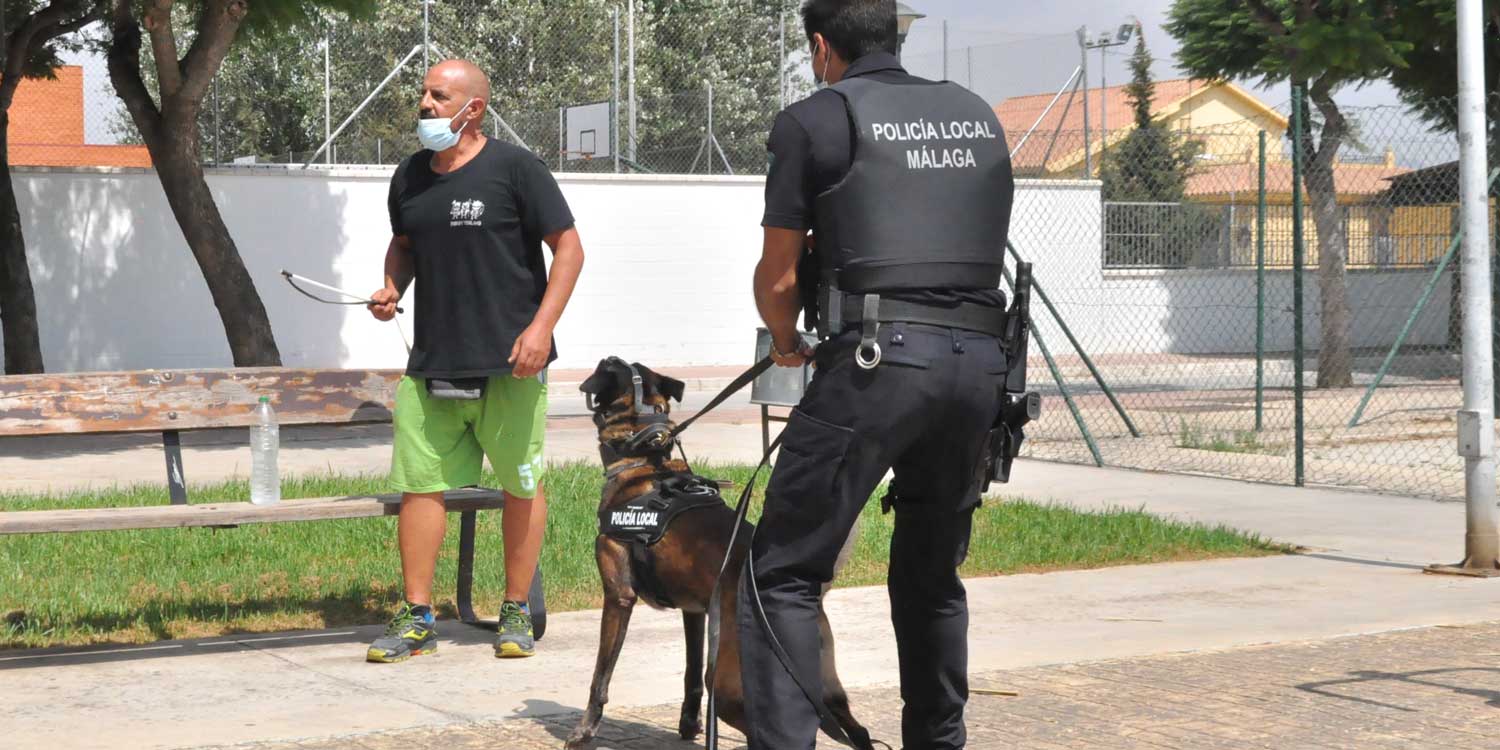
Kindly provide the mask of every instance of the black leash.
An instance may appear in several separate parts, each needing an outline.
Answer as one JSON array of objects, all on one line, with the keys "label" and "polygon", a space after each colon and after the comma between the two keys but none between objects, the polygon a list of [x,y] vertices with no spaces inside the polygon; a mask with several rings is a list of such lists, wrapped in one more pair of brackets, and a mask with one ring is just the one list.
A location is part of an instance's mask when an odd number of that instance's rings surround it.
[{"label": "black leash", "polygon": [[672,430],[671,434],[674,438],[682,433],[696,421],[722,404],[736,393],[751,383],[758,377],[769,369],[774,363],[771,357],[767,356],[742,373],[717,395],[702,409],[695,415],[680,423]]},{"label": "black leash", "polygon": [[[769,465],[771,457],[781,444],[783,435],[779,435],[768,448],[747,481],[735,507],[735,522],[727,548],[711,591],[707,609],[707,652],[706,685],[708,700],[705,740],[707,750],[718,750],[718,723],[715,684],[721,635],[721,605],[722,585],[742,529],[746,526],[754,487],[760,472]],[[775,634],[763,609],[753,575],[753,552],[747,549],[746,563],[758,621],[766,633],[775,654],[811,705],[816,709],[823,729],[839,742],[852,747],[853,742],[837,721],[831,717],[824,702],[809,688]],[[767,356],[738,376],[697,413],[679,424],[670,432],[673,440],[698,420],[722,404],[774,365],[773,357]]]}]

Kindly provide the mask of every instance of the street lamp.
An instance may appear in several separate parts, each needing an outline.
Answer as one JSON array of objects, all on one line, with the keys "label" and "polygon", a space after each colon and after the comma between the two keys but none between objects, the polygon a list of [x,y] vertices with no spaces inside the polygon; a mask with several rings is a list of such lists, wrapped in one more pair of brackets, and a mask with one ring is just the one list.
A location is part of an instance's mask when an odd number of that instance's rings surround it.
[{"label": "street lamp", "polygon": [[927,16],[919,12],[902,2],[897,2],[898,44],[897,54],[898,60],[910,29],[914,22]]},{"label": "street lamp", "polygon": [[1088,132],[1087,59],[1087,51],[1091,49],[1099,49],[1101,58],[1101,102],[1100,106],[1101,134],[1100,162],[1107,147],[1107,64],[1105,55],[1108,48],[1124,45],[1130,43],[1139,27],[1139,21],[1132,18],[1133,23],[1122,23],[1116,31],[1090,32],[1086,27],[1081,27],[1077,32],[1081,55],[1084,86],[1085,167],[1086,176],[1092,175],[1090,136]]}]

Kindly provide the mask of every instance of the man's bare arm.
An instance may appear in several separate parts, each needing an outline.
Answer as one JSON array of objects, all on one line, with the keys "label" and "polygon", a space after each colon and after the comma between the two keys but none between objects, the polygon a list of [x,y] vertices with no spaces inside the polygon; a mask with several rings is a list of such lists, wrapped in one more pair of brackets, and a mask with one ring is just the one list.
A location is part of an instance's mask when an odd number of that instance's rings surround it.
[{"label": "man's bare arm", "polygon": [[798,288],[797,267],[804,251],[806,237],[805,232],[765,226],[762,258],[756,268],[754,279],[754,293],[758,311],[773,336],[774,358],[779,366],[800,367],[806,360],[806,351],[796,325],[797,316],[802,307]]},{"label": "man's bare arm", "polygon": [[369,307],[372,313],[378,320],[389,321],[395,317],[397,304],[414,278],[414,265],[412,257],[410,239],[405,236],[393,236],[388,248],[384,264],[384,286],[370,297],[375,302]]},{"label": "man's bare arm", "polygon": [[509,361],[513,367],[513,375],[519,378],[534,376],[546,366],[551,350],[552,334],[564,311],[576,286],[584,261],[584,251],[576,228],[571,227],[543,238],[554,254],[546,290],[532,323],[515,342]]}]

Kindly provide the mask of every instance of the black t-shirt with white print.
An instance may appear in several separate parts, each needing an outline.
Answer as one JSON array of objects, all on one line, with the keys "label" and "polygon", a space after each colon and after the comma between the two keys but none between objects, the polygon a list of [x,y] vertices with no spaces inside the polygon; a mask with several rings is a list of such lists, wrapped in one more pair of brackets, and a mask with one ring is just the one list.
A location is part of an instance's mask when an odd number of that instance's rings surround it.
[{"label": "black t-shirt with white print", "polygon": [[[453,173],[437,174],[430,168],[433,152],[424,150],[404,160],[395,172],[388,197],[393,234],[409,237],[414,258],[416,291],[415,338],[406,373],[418,377],[460,378],[509,374],[509,357],[515,340],[531,323],[546,290],[547,275],[542,246],[544,237],[573,226],[574,219],[557,183],[543,162],[532,152],[489,138],[478,155]],[[555,342],[548,363],[557,357]]]}]

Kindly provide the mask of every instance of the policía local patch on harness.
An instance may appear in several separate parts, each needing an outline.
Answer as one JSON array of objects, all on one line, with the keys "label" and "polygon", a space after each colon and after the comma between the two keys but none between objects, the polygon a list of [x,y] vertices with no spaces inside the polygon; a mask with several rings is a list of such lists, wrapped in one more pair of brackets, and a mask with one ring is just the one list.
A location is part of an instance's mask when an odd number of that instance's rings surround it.
[{"label": "polic\u00eda local patch on harness", "polygon": [[722,498],[715,481],[692,475],[680,475],[662,480],[652,491],[624,503],[603,508],[599,512],[599,525],[600,533],[620,541],[653,545],[662,538],[676,517],[691,510],[727,505]]}]

